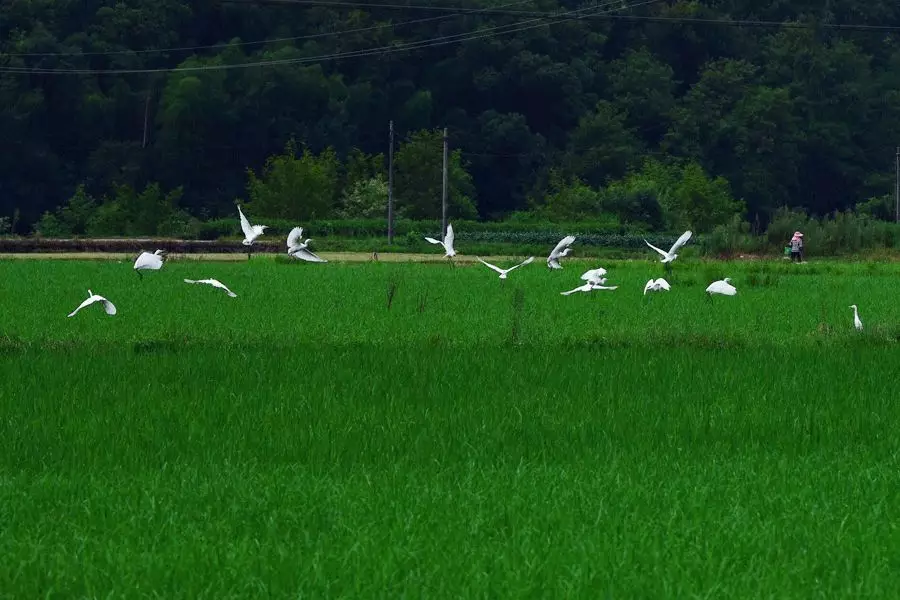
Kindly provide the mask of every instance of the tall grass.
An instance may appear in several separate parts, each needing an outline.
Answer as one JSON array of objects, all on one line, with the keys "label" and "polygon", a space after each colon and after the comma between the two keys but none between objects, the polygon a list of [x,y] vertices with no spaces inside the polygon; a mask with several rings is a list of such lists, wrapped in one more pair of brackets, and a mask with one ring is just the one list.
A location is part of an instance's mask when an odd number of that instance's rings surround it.
[{"label": "tall grass", "polygon": [[[390,596],[469,597],[727,597],[890,596],[900,583],[894,561],[900,542],[891,512],[900,478],[896,451],[900,421],[895,392],[898,271],[892,264],[674,264],[672,292],[642,296],[643,282],[662,273],[659,263],[606,263],[615,291],[562,297],[589,265],[570,261],[561,273],[535,265],[516,270],[505,282],[481,265],[286,265],[256,258],[248,264],[171,264],[139,281],[126,263],[0,263],[0,556],[0,590],[11,597],[160,596],[171,598]],[[118,303],[115,318],[89,309],[67,319],[89,287]],[[721,274],[733,277],[739,296],[706,300],[702,289]],[[181,282],[183,278],[219,277],[239,296]],[[852,330],[850,303],[859,304],[866,331]]]}]

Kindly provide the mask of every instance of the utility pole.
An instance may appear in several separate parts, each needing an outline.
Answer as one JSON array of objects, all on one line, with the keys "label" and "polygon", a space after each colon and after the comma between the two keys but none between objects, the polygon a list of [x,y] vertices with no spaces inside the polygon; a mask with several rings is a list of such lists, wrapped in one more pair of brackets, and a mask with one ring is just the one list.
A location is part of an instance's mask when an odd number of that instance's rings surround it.
[{"label": "utility pole", "polygon": [[447,208],[448,186],[448,138],[447,129],[445,126],[443,133],[443,172],[442,195],[442,240],[446,234],[447,222]]},{"label": "utility pole", "polygon": [[144,118],[143,125],[142,148],[146,148],[148,137],[149,112],[151,97],[151,89],[148,89],[145,104]]},{"label": "utility pole", "polygon": [[388,244],[393,244],[393,224],[393,199],[392,195],[393,183],[393,161],[394,133],[393,122],[392,119],[389,123],[389,166],[388,197]]},{"label": "utility pole", "polygon": [[895,158],[895,219],[896,223],[900,223],[900,147],[897,146]]}]

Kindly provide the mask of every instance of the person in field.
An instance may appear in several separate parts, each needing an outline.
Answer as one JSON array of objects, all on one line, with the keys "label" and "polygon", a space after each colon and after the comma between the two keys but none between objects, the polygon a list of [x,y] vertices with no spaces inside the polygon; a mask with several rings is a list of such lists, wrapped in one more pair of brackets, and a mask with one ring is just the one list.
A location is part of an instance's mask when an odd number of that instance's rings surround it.
[{"label": "person in field", "polygon": [[792,263],[793,262],[802,263],[803,243],[803,234],[796,230],[789,244]]}]

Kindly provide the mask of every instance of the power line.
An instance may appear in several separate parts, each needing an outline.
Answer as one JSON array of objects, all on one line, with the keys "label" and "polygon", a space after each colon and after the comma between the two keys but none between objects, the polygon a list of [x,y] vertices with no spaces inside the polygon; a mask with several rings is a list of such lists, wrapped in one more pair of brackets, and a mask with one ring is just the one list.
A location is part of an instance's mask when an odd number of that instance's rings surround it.
[{"label": "power line", "polygon": [[[370,26],[344,30],[297,36],[242,42],[151,49],[81,52],[12,53],[0,52],[0,56],[21,57],[47,57],[64,56],[68,57],[89,56],[105,56],[154,54],[184,52],[211,49],[224,49],[230,47],[241,47],[293,41],[317,39],[355,33],[360,33],[443,20],[465,15],[480,14],[529,3],[534,0],[519,0],[494,7],[478,9],[450,8],[444,12],[452,13],[438,16],[403,21],[396,23],[386,23]],[[240,4],[250,4],[247,2],[234,2]],[[521,11],[527,16],[530,11]],[[518,11],[509,11],[513,13]]]},{"label": "power line", "polygon": [[[596,14],[583,17],[589,19],[638,20],[639,21],[757,27],[786,28],[812,28],[812,24],[799,22],[734,19],[717,19],[694,17],[671,17],[604,14]],[[451,12],[466,11],[460,7],[444,7],[429,5],[368,3],[363,2],[320,0],[221,0],[225,2],[239,4],[260,4],[334,7],[405,10],[417,10]],[[815,26],[829,29],[865,31],[900,31],[900,26],[860,24],[819,23]],[[549,19],[555,18],[553,13],[537,11],[526,11],[522,10],[508,11],[503,5],[479,10],[485,14],[492,15],[525,17],[542,16]]]},{"label": "power line", "polygon": [[[528,30],[552,24],[547,22],[533,23],[545,20],[543,16],[518,23],[491,27],[476,31],[378,47],[310,57],[271,60],[223,65],[204,65],[200,66],[144,69],[51,69],[16,67],[0,67],[0,73],[46,74],[59,75],[109,75],[212,71],[271,66],[304,64],[324,61],[367,56],[428,48]],[[629,9],[659,2],[662,0],[647,0],[629,5],[619,5],[621,0],[610,0],[601,6],[615,4],[620,6],[609,10]],[[583,12],[598,10],[597,5],[593,7],[571,10],[557,16],[568,15],[566,20],[576,20],[584,18]]]}]

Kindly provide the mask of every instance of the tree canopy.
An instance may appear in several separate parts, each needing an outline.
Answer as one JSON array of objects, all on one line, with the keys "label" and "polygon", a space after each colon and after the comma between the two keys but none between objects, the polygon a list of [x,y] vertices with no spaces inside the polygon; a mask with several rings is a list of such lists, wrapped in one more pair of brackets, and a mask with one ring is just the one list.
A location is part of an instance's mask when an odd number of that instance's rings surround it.
[{"label": "tree canopy", "polygon": [[[823,215],[893,193],[894,149],[900,144],[900,4],[893,1],[659,0],[585,4],[571,0],[460,0],[456,3],[356,3],[181,0],[6,0],[0,10],[0,220],[26,234],[46,214],[45,230],[63,226],[76,233],[138,228],[177,231],[186,220],[232,215],[236,198],[253,206],[255,215],[301,219],[378,213],[384,207],[389,120],[395,124],[394,191],[399,215],[426,219],[440,215],[442,129],[450,134],[450,216],[492,218],[527,210],[609,218],[650,229],[690,226],[707,231],[739,214],[748,221],[769,222],[780,209]],[[877,219],[891,212],[865,205]]]}]

